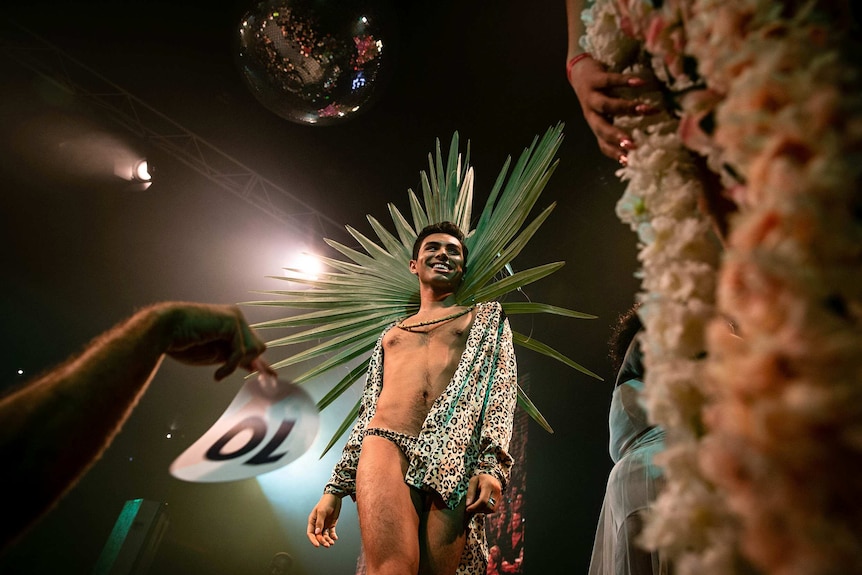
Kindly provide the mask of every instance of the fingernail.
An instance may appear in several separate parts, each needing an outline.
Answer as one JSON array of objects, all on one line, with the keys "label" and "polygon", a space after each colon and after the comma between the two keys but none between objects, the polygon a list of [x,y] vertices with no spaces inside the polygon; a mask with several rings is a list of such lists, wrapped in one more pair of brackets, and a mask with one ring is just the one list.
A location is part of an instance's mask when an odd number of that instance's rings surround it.
[{"label": "fingernail", "polygon": [[625,150],[630,150],[635,148],[634,142],[627,138],[624,138],[620,140],[619,147]]},{"label": "fingernail", "polygon": [[646,104],[638,104],[635,108],[635,112],[642,114],[649,114],[654,112],[657,110],[653,106]]},{"label": "fingernail", "polygon": [[627,166],[628,162],[626,155],[623,154],[619,156],[618,161],[623,167]]},{"label": "fingernail", "polygon": [[647,82],[641,78],[631,78],[627,80],[627,84],[634,87],[641,86],[645,84]]},{"label": "fingernail", "polygon": [[321,529],[319,528],[315,528],[315,532],[314,530],[315,535],[319,535],[321,533]]}]

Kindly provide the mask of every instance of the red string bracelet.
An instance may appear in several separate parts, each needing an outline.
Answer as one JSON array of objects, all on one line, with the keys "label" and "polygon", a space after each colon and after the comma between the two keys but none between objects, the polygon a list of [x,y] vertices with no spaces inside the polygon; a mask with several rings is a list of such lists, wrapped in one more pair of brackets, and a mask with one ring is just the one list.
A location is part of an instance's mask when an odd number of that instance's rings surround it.
[{"label": "red string bracelet", "polygon": [[570,58],[567,62],[566,67],[567,78],[570,82],[570,76],[573,66],[583,59],[586,58],[591,57],[591,54],[587,52],[584,52]]}]

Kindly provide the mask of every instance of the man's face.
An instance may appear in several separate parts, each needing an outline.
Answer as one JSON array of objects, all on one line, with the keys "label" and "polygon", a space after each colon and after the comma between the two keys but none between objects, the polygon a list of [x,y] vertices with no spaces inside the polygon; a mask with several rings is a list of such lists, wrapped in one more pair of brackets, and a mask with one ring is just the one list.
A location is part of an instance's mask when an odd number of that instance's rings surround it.
[{"label": "man's face", "polygon": [[421,243],[417,259],[410,261],[410,272],[418,276],[420,283],[443,288],[456,289],[460,283],[464,272],[464,264],[463,247],[460,241],[454,236],[443,233],[435,233],[426,237]]},{"label": "man's face", "polygon": [[521,523],[521,514],[516,512],[512,514],[510,521],[510,528],[513,530],[520,527]]}]

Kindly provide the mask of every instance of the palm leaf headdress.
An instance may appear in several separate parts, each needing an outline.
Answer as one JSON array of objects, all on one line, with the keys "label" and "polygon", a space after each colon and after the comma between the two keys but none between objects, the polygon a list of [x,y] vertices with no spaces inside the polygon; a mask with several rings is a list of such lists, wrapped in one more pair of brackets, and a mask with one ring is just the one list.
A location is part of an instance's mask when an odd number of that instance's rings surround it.
[{"label": "palm leaf headdress", "polygon": [[[553,204],[524,224],[556,166],[554,156],[562,140],[562,124],[558,124],[526,148],[508,175],[511,159],[506,160],[475,227],[471,229],[473,194],[473,171],[469,164],[469,144],[465,159],[459,153],[459,135],[454,133],[445,165],[438,140],[434,157],[429,154],[429,171],[421,173],[422,202],[412,189],[408,190],[412,223],[392,204],[387,205],[395,227],[394,235],[369,214],[368,219],[379,240],[379,244],[349,226],[345,227],[365,253],[330,239],[324,241],[347,259],[317,257],[332,270],[309,279],[300,269],[286,269],[282,280],[306,285],[307,289],[263,291],[279,300],[246,302],[250,305],[280,306],[302,311],[294,316],[255,324],[255,328],[301,328],[293,334],[266,343],[270,347],[317,343],[272,365],[276,369],[319,358],[326,358],[292,380],[299,384],[369,353],[383,329],[394,321],[414,314],[419,308],[419,284],[408,268],[413,242],[427,224],[450,220],[466,233],[465,243],[470,255],[466,273],[455,296],[457,304],[471,304],[493,300],[556,272],[565,262],[555,262],[512,273],[509,262],[518,255],[553,209]],[[505,302],[501,304],[506,314],[548,313],[577,318],[591,318],[595,316],[536,302]],[[552,348],[518,332],[513,332],[514,343],[554,358],[594,378],[598,376]],[[328,406],[367,372],[368,358],[347,373],[318,403],[319,410]],[[546,420],[520,388],[518,402],[545,430],[552,431]],[[358,401],[326,447],[325,453],[352,424],[360,410]]]}]

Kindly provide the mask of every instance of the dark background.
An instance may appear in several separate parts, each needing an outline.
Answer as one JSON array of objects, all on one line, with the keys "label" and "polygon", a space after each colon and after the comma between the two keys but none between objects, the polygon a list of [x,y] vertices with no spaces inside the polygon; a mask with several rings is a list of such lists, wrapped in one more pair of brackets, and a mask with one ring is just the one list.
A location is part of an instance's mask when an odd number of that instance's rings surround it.
[{"label": "dark background", "polygon": [[[93,337],[147,303],[171,299],[232,303],[259,298],[252,291],[285,287],[266,276],[277,275],[293,250],[320,248],[319,237],[292,229],[113,123],[106,116],[10,58],[10,39],[28,41],[12,21],[40,36],[261,175],[303,199],[331,219],[372,235],[366,213],[391,226],[386,204],[391,201],[407,214],[407,188],[416,189],[436,137],[446,146],[454,130],[470,142],[476,174],[477,214],[507,155],[517,156],[534,136],[560,121],[567,123],[558,168],[540,200],[539,209],[557,201],[554,213],[514,264],[515,269],[565,259],[562,271],[525,289],[529,298],[595,314],[600,319],[512,318],[515,329],[533,334],[606,378],[604,384],[532,352],[518,350],[520,372],[530,374],[532,398],[556,430],[552,436],[531,422],[527,454],[526,571],[532,574],[585,572],[610,462],[607,453],[607,411],[613,378],[604,345],[615,317],[629,306],[637,289],[635,237],[616,219],[613,209],[623,187],[614,177],[615,163],[600,155],[565,78],[566,32],[564,2],[393,2],[386,10],[392,21],[390,77],[372,109],[350,121],[325,128],[290,123],[261,106],[245,87],[235,63],[233,39],[240,17],[252,3],[211,4],[188,0],[174,3],[138,2],[40,3],[3,9],[4,54],[0,62],[0,207],[3,275],[0,297],[2,386],[7,389],[68,357]],[[243,381],[240,373],[219,384],[211,383],[212,369],[192,369],[167,360],[117,440],[81,483],[24,539],[0,558],[1,573],[89,573],[125,500],[139,497],[168,503],[171,524],[156,557],[153,573],[264,574],[274,552],[287,551],[296,558],[299,573],[351,573],[358,550],[354,505],[346,503],[339,544],[332,550],[314,550],[305,539],[304,522],[331,469],[334,453],[318,461],[319,452],[359,390],[323,414],[321,436],[307,457],[261,479],[222,484],[189,484],[170,477],[167,466],[220,416]],[[134,191],[107,174],[103,159],[120,149],[145,154],[158,162],[155,183],[147,191]],[[245,307],[251,322],[279,317],[279,310]],[[324,380],[307,385],[316,400],[332,382]],[[285,353],[274,348],[264,356],[273,363]],[[13,471],[15,462],[1,462],[5,474]],[[284,334],[265,331],[266,340]]]}]

